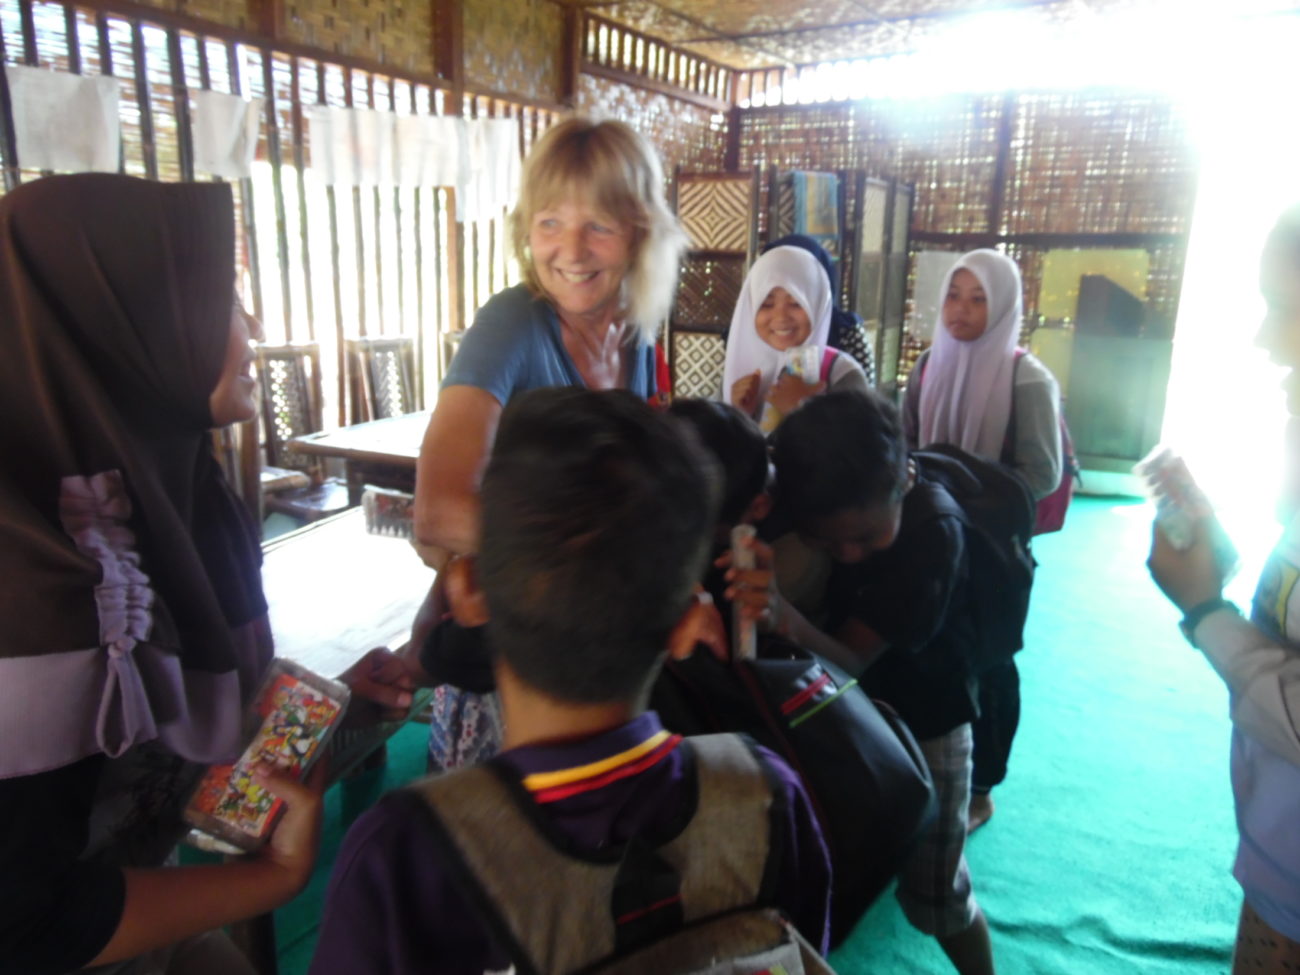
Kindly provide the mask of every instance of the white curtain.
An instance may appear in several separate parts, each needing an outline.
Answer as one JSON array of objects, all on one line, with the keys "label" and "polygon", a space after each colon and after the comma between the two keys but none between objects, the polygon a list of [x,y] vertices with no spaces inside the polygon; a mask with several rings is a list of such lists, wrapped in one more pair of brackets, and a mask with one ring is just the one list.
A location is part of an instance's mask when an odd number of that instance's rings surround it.
[{"label": "white curtain", "polygon": [[24,168],[70,172],[118,172],[120,159],[119,84],[115,78],[106,76],[86,76],[7,64],[4,68],[10,89],[18,162]]},{"label": "white curtain", "polygon": [[514,203],[520,190],[521,165],[517,119],[465,119],[460,117],[404,116],[371,110],[321,106],[309,114],[310,167],[325,184],[337,186],[451,186],[457,190],[457,220],[465,221],[498,219]]},{"label": "white curtain", "polygon": [[198,89],[192,94],[194,105],[192,123],[195,171],[229,179],[249,178],[257,144],[264,98],[248,100],[236,95]]}]

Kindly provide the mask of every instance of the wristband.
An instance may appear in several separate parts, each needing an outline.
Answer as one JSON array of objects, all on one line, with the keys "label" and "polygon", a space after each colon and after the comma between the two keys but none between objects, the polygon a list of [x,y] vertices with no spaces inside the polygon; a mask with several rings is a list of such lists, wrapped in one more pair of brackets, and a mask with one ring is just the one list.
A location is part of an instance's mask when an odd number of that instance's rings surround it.
[{"label": "wristband", "polygon": [[1220,595],[1200,603],[1188,610],[1179,624],[1180,629],[1190,645],[1200,649],[1194,638],[1195,630],[1206,616],[1220,609],[1229,609],[1240,616],[1240,610],[1235,604]]}]

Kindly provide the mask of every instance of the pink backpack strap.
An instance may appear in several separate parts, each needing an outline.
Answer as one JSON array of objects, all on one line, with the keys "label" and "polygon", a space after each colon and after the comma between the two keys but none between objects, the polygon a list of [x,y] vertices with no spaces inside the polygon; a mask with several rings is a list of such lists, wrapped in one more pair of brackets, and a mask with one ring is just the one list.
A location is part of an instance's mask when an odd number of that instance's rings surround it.
[{"label": "pink backpack strap", "polygon": [[820,381],[829,385],[829,379],[832,367],[837,358],[839,353],[834,348],[828,347],[824,349],[820,370]]}]

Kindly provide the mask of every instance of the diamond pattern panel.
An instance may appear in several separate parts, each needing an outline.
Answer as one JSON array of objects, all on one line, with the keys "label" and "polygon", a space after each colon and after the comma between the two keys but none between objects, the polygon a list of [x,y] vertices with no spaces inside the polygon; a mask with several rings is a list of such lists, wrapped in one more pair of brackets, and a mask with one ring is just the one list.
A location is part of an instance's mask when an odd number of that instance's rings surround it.
[{"label": "diamond pattern panel", "polygon": [[725,347],[721,334],[674,331],[672,341],[673,397],[715,398],[721,387],[725,354]]},{"label": "diamond pattern panel", "polygon": [[752,179],[748,176],[737,179],[724,179],[681,176],[678,187],[678,215],[689,235],[691,249],[743,253],[747,252],[752,215],[751,211]]}]

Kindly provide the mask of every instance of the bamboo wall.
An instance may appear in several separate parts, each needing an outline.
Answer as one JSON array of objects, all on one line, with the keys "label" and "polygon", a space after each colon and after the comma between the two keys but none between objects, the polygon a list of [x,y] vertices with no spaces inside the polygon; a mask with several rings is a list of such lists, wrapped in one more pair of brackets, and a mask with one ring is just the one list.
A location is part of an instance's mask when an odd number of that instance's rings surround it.
[{"label": "bamboo wall", "polygon": [[463,0],[464,34],[464,69],[467,82],[488,90],[553,102],[560,98],[561,59],[563,44],[563,13],[560,7],[549,0]]},{"label": "bamboo wall", "polygon": [[610,80],[582,75],[575,108],[581,112],[626,121],[649,139],[660,153],[666,174],[670,177],[677,166],[687,170],[718,170],[722,168],[726,134],[724,121],[714,121],[714,112],[670,96]]},{"label": "bamboo wall", "polygon": [[1042,256],[1052,247],[1146,247],[1153,258],[1148,298],[1169,322],[1175,317],[1195,193],[1196,161],[1186,120],[1172,103],[1157,95],[1117,92],[967,95],[903,101],[869,100],[848,104],[759,108],[741,112],[740,167],[770,166],[819,170],[864,169],[868,174],[915,183],[914,248],[961,249],[1002,243],[1021,264],[1025,280],[1027,320],[1034,320]]}]

